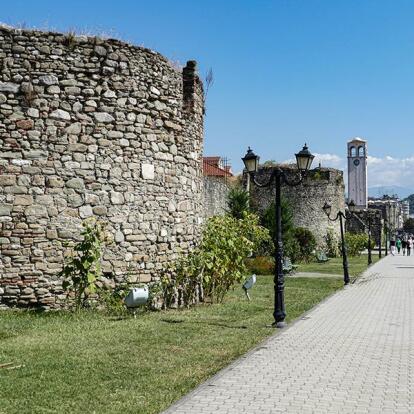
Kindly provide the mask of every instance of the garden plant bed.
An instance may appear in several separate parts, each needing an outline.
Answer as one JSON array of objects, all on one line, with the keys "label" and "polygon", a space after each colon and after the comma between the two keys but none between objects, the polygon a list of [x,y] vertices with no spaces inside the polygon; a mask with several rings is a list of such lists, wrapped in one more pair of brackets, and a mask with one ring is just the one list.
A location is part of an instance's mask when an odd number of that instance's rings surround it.
[{"label": "garden plant bed", "polygon": [[[230,293],[221,305],[202,305],[189,309],[142,313],[136,320],[129,316],[120,318],[108,316],[92,311],[75,314],[60,312],[41,314],[24,311],[0,311],[0,364],[12,364],[17,369],[0,369],[0,413],[82,413],[86,412],[109,413],[158,413],[275,331],[267,326],[272,322],[273,300],[273,281],[271,276],[260,276],[250,293],[252,301],[248,303],[241,287]],[[318,278],[287,279],[285,293],[288,322],[294,320],[343,285],[338,279]]]}]

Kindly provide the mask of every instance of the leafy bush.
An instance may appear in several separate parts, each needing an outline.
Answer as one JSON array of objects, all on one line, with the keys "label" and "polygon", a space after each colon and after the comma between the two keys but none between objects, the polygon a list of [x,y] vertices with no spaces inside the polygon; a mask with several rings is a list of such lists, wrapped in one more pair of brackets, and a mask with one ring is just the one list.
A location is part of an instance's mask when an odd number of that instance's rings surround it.
[{"label": "leafy bush", "polygon": [[[282,238],[284,246],[284,251],[286,256],[293,257],[297,248],[297,244],[293,237],[293,215],[291,207],[289,202],[282,196],[281,203],[281,210],[282,232]],[[261,217],[261,225],[269,230],[270,235],[273,242],[276,238],[276,222],[275,203],[272,203],[266,208]],[[274,252],[267,252],[271,255]]]},{"label": "leafy bush", "polygon": [[348,255],[351,256],[359,256],[363,250],[367,247],[368,243],[368,237],[369,236],[364,233],[353,233],[347,232],[345,235],[345,240],[347,248]]},{"label": "leafy bush", "polygon": [[247,257],[253,254],[257,247],[261,245],[264,241],[269,239],[269,232],[264,228],[259,225],[259,219],[255,214],[244,213],[243,218],[239,220],[228,216],[217,216],[209,219],[204,229],[200,249],[202,253],[203,275],[203,284],[204,294],[210,297],[212,302],[216,301],[221,302],[226,294],[234,285],[242,280],[246,271],[245,260]]},{"label": "leafy bush", "polygon": [[228,207],[228,211],[231,216],[235,218],[239,219],[243,218],[243,214],[249,211],[249,193],[239,186],[236,186],[231,189],[228,194],[228,201],[227,199]]},{"label": "leafy bush", "polygon": [[309,261],[312,257],[314,251],[316,247],[316,240],[313,234],[309,229],[298,227],[293,230],[293,236],[297,243],[297,248],[298,250],[293,253],[295,253],[291,258],[295,261]]},{"label": "leafy bush", "polygon": [[339,239],[332,228],[330,226],[327,231],[325,238],[327,250],[327,256],[332,257],[339,257],[341,253],[340,248],[340,241]]},{"label": "leafy bush", "polygon": [[86,306],[90,295],[96,292],[96,283],[98,278],[101,274],[100,260],[101,260],[103,245],[109,240],[105,228],[104,224],[93,219],[83,221],[83,229],[81,233],[83,240],[75,244],[72,252],[62,270],[58,275],[65,278],[62,285],[64,290],[68,290],[74,293],[75,301],[75,306],[76,310]]},{"label": "leafy bush", "polygon": [[249,271],[249,272],[253,273],[257,275],[269,275],[274,273],[274,258],[269,256],[257,256],[255,257],[246,259],[246,265]]},{"label": "leafy bush", "polygon": [[209,297],[212,302],[221,302],[226,294],[234,285],[242,280],[246,271],[245,259],[253,254],[257,248],[265,242],[269,242],[269,232],[259,225],[259,219],[256,215],[244,212],[242,219],[237,219],[231,216],[216,216],[209,219],[204,227],[200,245],[185,257],[180,258],[169,270],[163,279],[165,298],[167,304],[171,303],[174,296],[178,293],[181,299],[181,303],[188,306],[196,299],[197,292],[201,284],[205,297]]}]

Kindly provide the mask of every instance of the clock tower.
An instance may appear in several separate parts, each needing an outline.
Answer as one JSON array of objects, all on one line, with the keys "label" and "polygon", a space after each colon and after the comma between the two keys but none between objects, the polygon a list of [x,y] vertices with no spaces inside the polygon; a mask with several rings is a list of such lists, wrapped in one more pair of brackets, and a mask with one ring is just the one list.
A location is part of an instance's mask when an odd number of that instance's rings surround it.
[{"label": "clock tower", "polygon": [[352,200],[358,209],[366,209],[368,205],[367,170],[367,142],[360,138],[355,138],[347,143],[348,151],[348,203]]}]

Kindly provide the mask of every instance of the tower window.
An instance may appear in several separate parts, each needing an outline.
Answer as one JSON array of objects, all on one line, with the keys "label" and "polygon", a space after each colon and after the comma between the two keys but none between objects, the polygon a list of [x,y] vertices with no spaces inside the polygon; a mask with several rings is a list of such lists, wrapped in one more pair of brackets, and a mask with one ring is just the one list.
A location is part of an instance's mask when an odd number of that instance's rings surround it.
[{"label": "tower window", "polygon": [[361,145],[358,149],[358,156],[361,157],[365,156],[365,148],[362,146]]},{"label": "tower window", "polygon": [[352,146],[351,148],[350,146],[350,156],[352,157],[356,157],[356,147]]}]

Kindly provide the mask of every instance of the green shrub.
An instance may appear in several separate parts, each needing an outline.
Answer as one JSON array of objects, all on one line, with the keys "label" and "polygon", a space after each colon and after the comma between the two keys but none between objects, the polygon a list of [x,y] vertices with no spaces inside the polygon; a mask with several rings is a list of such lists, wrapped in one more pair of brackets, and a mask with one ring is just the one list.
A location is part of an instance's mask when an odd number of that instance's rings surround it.
[{"label": "green shrub", "polygon": [[345,235],[345,240],[347,248],[348,255],[351,256],[359,256],[363,250],[365,250],[368,244],[368,237],[369,236],[364,233],[353,233],[347,232]]},{"label": "green shrub", "polygon": [[238,219],[242,218],[244,213],[249,211],[249,193],[239,186],[236,186],[231,189],[228,194],[228,198],[227,202],[228,206],[228,213],[233,217]]},{"label": "green shrub", "polygon": [[226,294],[234,285],[242,280],[247,270],[245,260],[255,252],[259,246],[270,239],[269,232],[259,225],[259,219],[256,215],[244,212],[242,219],[237,219],[231,216],[216,216],[209,219],[204,227],[200,245],[189,254],[176,261],[163,278],[164,296],[167,305],[171,303],[178,292],[183,305],[189,306],[194,300],[198,288],[201,284],[205,296],[213,302],[221,302]]},{"label": "green shrub", "polygon": [[274,258],[269,256],[257,256],[255,257],[246,259],[246,265],[250,273],[258,275],[269,275],[274,273]]},{"label": "green shrub", "polygon": [[297,249],[295,256],[297,257],[292,257],[292,260],[297,261],[297,260],[306,262],[313,258],[313,253],[316,247],[316,240],[313,234],[309,229],[298,227],[293,230],[293,236],[297,243]]},{"label": "green shrub", "polygon": [[227,216],[217,216],[209,219],[204,229],[200,249],[202,255],[203,273],[203,284],[204,294],[210,298],[212,302],[216,301],[221,302],[226,294],[234,285],[242,280],[246,272],[245,259],[254,253],[258,246],[269,239],[269,232],[264,228],[259,225],[259,219],[255,214],[244,213],[242,219],[237,219]]},{"label": "green shrub", "polygon": [[326,246],[327,250],[327,256],[334,258],[335,257],[339,257],[341,253],[340,246],[340,240],[337,236],[332,228],[328,228],[327,233],[325,237]]},{"label": "green shrub", "polygon": [[[292,257],[294,256],[297,245],[293,238],[293,216],[292,209],[289,202],[282,196],[281,203],[281,210],[282,232],[282,238],[284,246],[284,251],[286,256]],[[265,209],[261,217],[260,221],[262,226],[268,229],[270,233],[271,239],[274,242],[276,238],[276,222],[275,203],[272,203]],[[273,254],[273,252],[268,252],[269,256]]]},{"label": "green shrub", "polygon": [[77,310],[88,305],[88,300],[90,295],[96,293],[96,284],[97,280],[101,274],[101,268],[100,264],[103,245],[109,240],[103,223],[91,218],[82,222],[83,229],[81,233],[83,240],[76,243],[61,272],[57,275],[64,278],[62,285],[64,290],[67,290],[73,293],[75,300],[75,308]]}]

